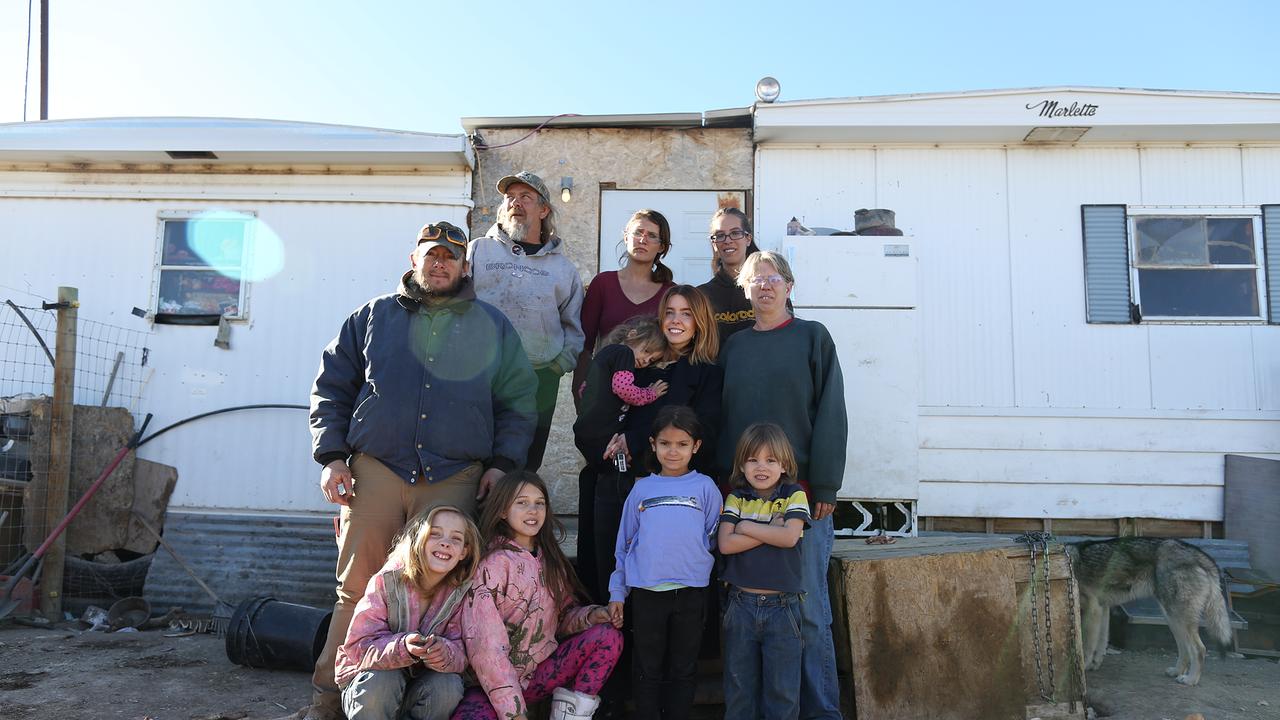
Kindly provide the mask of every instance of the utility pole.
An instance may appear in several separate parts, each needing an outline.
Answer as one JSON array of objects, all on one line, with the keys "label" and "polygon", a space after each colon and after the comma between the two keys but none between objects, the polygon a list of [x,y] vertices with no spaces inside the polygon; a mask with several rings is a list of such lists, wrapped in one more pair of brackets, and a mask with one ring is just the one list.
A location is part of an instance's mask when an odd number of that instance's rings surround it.
[{"label": "utility pole", "polygon": [[40,0],[40,30],[41,34],[40,57],[40,120],[48,120],[48,61],[49,19],[49,0]]}]

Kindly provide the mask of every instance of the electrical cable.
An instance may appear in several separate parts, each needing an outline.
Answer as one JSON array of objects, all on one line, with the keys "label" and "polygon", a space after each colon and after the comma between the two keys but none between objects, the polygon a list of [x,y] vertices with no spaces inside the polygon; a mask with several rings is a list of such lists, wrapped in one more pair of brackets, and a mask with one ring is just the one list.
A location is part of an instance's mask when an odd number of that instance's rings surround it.
[{"label": "electrical cable", "polygon": [[193,421],[230,412],[254,409],[293,409],[310,410],[309,406],[290,404],[253,404],[224,408],[196,415],[180,420],[165,427],[140,440],[136,446],[140,446],[171,430]]},{"label": "electrical cable", "polygon": [[30,47],[32,32],[31,28],[32,22],[32,0],[28,0],[28,15],[27,22],[26,51],[24,73],[23,106],[23,122],[27,122],[28,88],[30,72]]},{"label": "electrical cable", "polygon": [[482,143],[475,144],[476,150],[485,150],[498,149],[512,146],[528,139],[556,119],[567,117],[579,117],[580,115],[576,113],[563,113],[551,117],[517,140],[503,144],[490,146]]}]

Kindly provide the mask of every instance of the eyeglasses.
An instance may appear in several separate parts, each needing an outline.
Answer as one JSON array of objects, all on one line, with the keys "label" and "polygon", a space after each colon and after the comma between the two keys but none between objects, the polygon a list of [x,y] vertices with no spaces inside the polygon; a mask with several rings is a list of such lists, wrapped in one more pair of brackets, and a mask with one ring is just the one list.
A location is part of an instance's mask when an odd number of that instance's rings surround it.
[{"label": "eyeglasses", "polygon": [[748,284],[754,286],[776,286],[784,283],[784,278],[779,275],[775,274],[766,276],[755,276],[748,279]]},{"label": "eyeglasses", "polygon": [[636,229],[628,233],[628,237],[635,242],[644,243],[660,243],[661,239],[658,234],[649,232],[648,233],[640,229]]},{"label": "eyeglasses", "polygon": [[418,243],[419,245],[425,242],[444,240],[465,250],[467,246],[467,239],[464,233],[458,228],[450,226],[431,224],[426,227],[421,231]]},{"label": "eyeglasses", "polygon": [[749,236],[749,233],[739,228],[735,228],[726,233],[722,232],[713,233],[709,236],[709,240],[714,244],[721,244],[727,241],[731,241],[738,242]]}]

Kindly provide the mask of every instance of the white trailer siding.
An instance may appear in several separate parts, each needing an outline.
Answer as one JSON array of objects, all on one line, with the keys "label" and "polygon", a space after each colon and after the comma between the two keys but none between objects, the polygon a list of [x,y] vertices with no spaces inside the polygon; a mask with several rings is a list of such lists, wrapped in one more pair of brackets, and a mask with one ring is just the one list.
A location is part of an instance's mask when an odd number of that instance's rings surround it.
[{"label": "white trailer siding", "polygon": [[[427,221],[444,220],[466,226],[470,172],[462,168],[404,175],[333,176],[102,174],[0,172],[0,222],[5,259],[0,265],[0,284],[52,297],[60,285],[79,287],[80,318],[154,333],[148,338],[150,376],[136,412],[155,414],[151,431],[191,415],[234,405],[266,403],[306,404],[322,348],[333,338],[346,315],[371,297],[392,291],[407,265],[416,230]],[[186,425],[141,448],[140,456],[178,467],[179,481],[171,502],[173,508],[266,511],[330,510],[318,491],[318,466],[311,460],[306,411],[262,410],[223,415]],[[260,222],[256,245],[262,251],[275,243],[284,260],[276,274],[250,284],[247,322],[232,323],[230,351],[213,347],[216,328],[150,324],[130,314],[132,307],[151,307],[157,244],[157,216],[160,211],[213,209],[254,212]]]},{"label": "white trailer siding", "polygon": [[757,155],[757,236],[776,237],[794,215],[810,226],[853,227],[853,211],[861,207],[891,207],[920,259],[920,514],[953,516],[1092,518],[1132,516],[1206,520],[1221,520],[1224,453],[1280,455],[1280,327],[1254,324],[1191,324],[1092,325],[1086,324],[1080,210],[1082,204],[1173,205],[1253,205],[1280,202],[1280,150],[1272,146],[1106,146],[1046,147],[1011,145],[813,145],[763,143]]}]

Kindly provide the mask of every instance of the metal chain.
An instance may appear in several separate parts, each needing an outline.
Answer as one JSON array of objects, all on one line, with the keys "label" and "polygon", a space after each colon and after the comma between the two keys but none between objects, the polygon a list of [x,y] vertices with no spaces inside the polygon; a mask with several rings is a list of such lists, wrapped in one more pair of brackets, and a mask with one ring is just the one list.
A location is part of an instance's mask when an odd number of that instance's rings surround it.
[{"label": "metal chain", "polygon": [[[1049,583],[1047,543],[1052,536],[1044,532],[1028,532],[1016,538],[1016,542],[1027,544],[1030,550],[1029,591],[1031,618],[1031,629],[1036,669],[1037,688],[1042,699],[1054,702],[1054,670],[1051,641],[1051,623],[1049,597]],[[1042,655],[1039,620],[1037,616],[1036,579],[1037,556],[1043,551],[1044,563],[1045,609],[1046,643],[1049,654],[1049,692],[1046,693],[1044,675],[1042,665]]]},{"label": "metal chain", "polygon": [[1075,601],[1076,580],[1074,574],[1074,567],[1070,551],[1064,543],[1063,550],[1068,569],[1068,576],[1069,584],[1067,590],[1069,629],[1070,634],[1069,639],[1072,648],[1073,692],[1070,702],[1070,711],[1075,712],[1075,697],[1083,697],[1084,693],[1083,681],[1084,673],[1082,662],[1083,651],[1080,645],[1081,641],[1077,626],[1077,611]]}]

